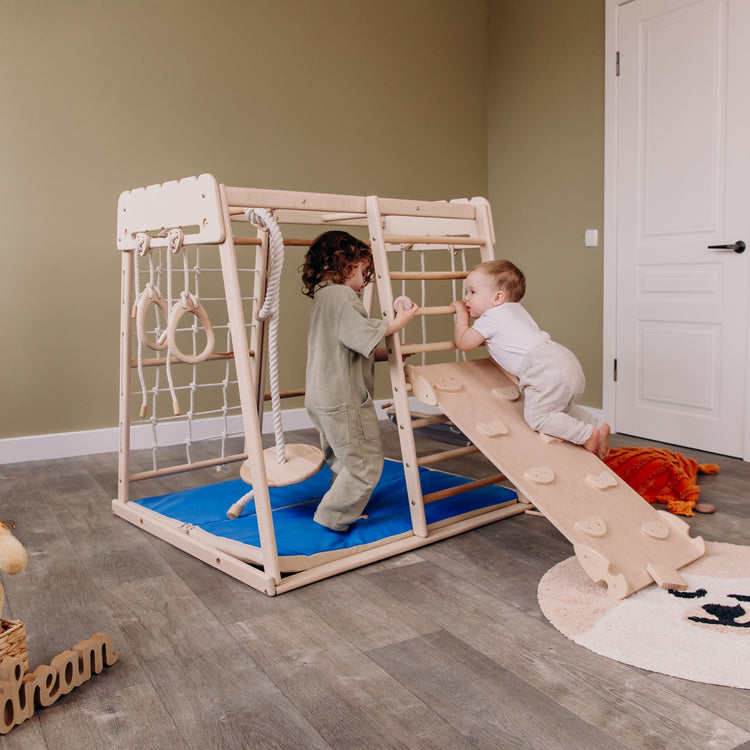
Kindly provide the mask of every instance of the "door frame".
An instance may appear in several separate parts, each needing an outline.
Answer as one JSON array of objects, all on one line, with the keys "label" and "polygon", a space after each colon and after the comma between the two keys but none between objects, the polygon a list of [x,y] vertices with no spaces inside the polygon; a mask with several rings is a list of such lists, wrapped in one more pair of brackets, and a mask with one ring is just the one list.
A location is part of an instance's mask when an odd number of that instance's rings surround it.
[{"label": "door frame", "polygon": [[605,417],[611,424],[613,431],[617,431],[618,418],[614,369],[617,351],[617,280],[617,182],[618,178],[617,159],[618,125],[617,120],[617,92],[615,71],[618,33],[617,8],[633,0],[605,0],[605,49],[604,72],[605,89],[604,104],[604,209],[603,232],[603,326],[602,403]]},{"label": "door frame", "polygon": [[[604,141],[604,194],[603,249],[603,339],[602,399],[603,411],[613,430],[617,431],[618,422],[616,388],[614,371],[617,354],[617,211],[618,161],[617,157],[618,127],[616,63],[618,32],[618,7],[637,0],[605,0],[605,50],[604,73],[605,84]],[[746,383],[743,450],[741,455],[745,461],[750,461],[750,385]],[[750,347],[749,345],[745,371],[750,373]],[[747,325],[750,331],[750,317]]]}]

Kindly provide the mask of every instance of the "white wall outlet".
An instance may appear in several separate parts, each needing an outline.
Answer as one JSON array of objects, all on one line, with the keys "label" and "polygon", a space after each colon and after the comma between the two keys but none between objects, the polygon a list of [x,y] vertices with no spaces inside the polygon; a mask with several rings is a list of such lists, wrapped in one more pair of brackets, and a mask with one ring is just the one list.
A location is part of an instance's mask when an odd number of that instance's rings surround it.
[{"label": "white wall outlet", "polygon": [[585,239],[584,237],[586,247],[598,247],[598,229],[586,229],[585,232]]}]

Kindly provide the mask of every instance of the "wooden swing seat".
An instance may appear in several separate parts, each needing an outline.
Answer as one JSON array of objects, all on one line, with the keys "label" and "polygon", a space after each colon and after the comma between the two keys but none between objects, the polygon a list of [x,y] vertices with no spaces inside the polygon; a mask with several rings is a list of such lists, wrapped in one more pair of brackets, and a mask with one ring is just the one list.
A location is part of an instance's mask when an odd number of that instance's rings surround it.
[{"label": "wooden swing seat", "polygon": [[[264,449],[263,454],[267,482],[269,487],[280,487],[301,482],[313,476],[321,469],[324,459],[321,450],[315,446],[304,444],[285,444],[285,452],[286,462],[278,463],[276,446]],[[248,484],[253,485],[252,473],[249,462],[244,461],[240,470],[240,477]]]}]

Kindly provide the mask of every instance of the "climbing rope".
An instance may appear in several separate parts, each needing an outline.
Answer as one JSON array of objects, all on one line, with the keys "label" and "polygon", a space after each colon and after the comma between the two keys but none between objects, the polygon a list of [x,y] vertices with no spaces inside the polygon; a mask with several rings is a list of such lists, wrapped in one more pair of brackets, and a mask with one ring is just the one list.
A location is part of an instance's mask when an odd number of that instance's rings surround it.
[{"label": "climbing rope", "polygon": [[270,210],[261,208],[248,208],[244,211],[249,221],[258,228],[269,233],[270,270],[265,298],[258,314],[259,319],[269,319],[269,374],[277,463],[281,464],[286,462],[284,435],[280,404],[278,360],[279,289],[284,257],[284,245],[282,233],[275,218]]}]

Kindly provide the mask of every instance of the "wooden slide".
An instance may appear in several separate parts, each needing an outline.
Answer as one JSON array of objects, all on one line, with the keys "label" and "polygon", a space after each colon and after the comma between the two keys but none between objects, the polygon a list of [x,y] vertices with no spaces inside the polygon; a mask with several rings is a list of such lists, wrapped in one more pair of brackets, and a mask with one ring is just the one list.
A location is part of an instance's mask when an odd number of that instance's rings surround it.
[{"label": "wooden slide", "polygon": [[404,367],[414,396],[425,403],[438,407],[573,545],[580,564],[593,580],[606,582],[610,597],[621,599],[654,582],[664,588],[684,590],[687,586],[677,570],[705,554],[705,544],[701,537],[690,538],[687,523],[668,512],[656,510],[618,477],[594,454],[579,446],[541,435],[529,428],[523,417],[523,400],[514,381],[489,358],[462,362]]}]

